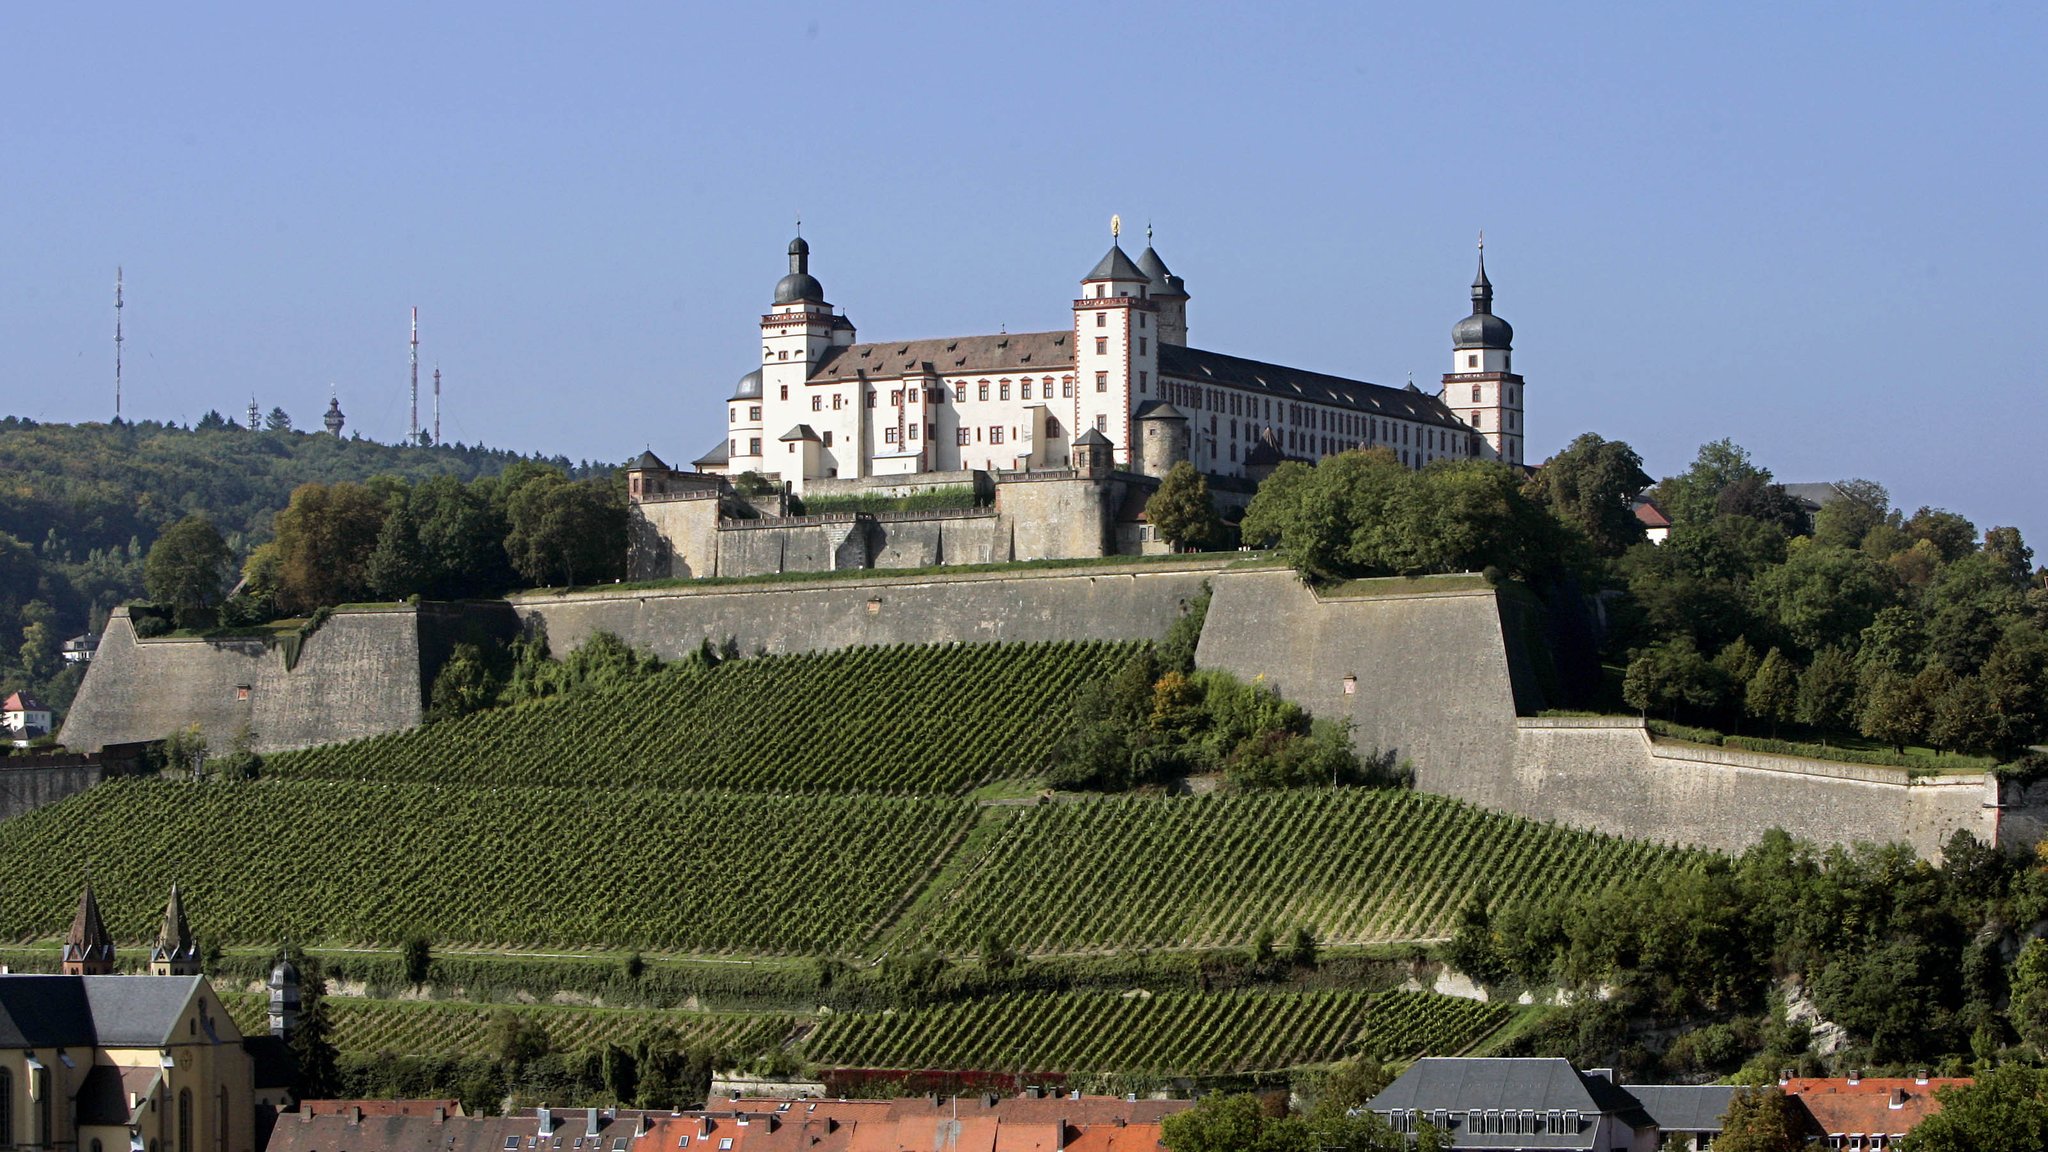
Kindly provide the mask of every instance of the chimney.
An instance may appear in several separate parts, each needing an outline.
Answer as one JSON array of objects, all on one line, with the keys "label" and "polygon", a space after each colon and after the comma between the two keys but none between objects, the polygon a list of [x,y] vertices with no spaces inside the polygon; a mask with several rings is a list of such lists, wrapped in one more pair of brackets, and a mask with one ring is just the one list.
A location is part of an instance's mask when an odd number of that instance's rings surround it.
[{"label": "chimney", "polygon": [[553,1128],[552,1113],[550,1108],[543,1104],[537,1108],[537,1133],[540,1139],[551,1139]]},{"label": "chimney", "polygon": [[1900,1110],[1906,1105],[1906,1090],[1897,1086],[1890,1090],[1888,1103],[1890,1110]]},{"label": "chimney", "polygon": [[1915,1075],[1915,1084],[1924,1086],[1929,1083],[1929,1074],[1927,1070],[1922,1069],[1917,1071]]},{"label": "chimney", "polygon": [[1852,1086],[1859,1084],[1862,1077],[1860,1069],[1849,1069],[1847,1076],[1847,1083]]},{"label": "chimney", "polygon": [[363,1118],[363,1108],[359,1105],[355,1105],[350,1108],[347,1123],[354,1126],[360,1126]]},{"label": "chimney", "polygon": [[1044,1091],[1042,1086],[1036,1085],[1027,1086],[1026,1093],[1027,1098],[1036,1100],[1044,1098]]},{"label": "chimney", "polygon": [[435,1107],[434,1112],[434,1123],[437,1125],[445,1124],[447,1117],[447,1109],[445,1105],[440,1105]]},{"label": "chimney", "polygon": [[1794,1073],[1794,1069],[1788,1067],[1780,1069],[1778,1077],[1778,1084],[1782,1087],[1788,1084],[1793,1079]]},{"label": "chimney", "polygon": [[599,1135],[601,1120],[600,1110],[596,1107],[592,1107],[587,1110],[587,1117],[585,1131],[586,1138],[593,1138]]},{"label": "chimney", "polygon": [[983,1095],[982,1102],[983,1107],[992,1109],[997,1105],[999,1098],[996,1093],[990,1092]]}]

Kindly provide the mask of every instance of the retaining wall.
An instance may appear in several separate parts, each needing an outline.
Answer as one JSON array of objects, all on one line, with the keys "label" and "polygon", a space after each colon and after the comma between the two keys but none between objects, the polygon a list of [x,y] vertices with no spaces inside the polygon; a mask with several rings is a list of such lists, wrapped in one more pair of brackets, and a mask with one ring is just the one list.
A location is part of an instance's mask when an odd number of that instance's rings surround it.
[{"label": "retaining wall", "polygon": [[544,627],[555,654],[571,651],[596,631],[608,631],[665,657],[679,657],[709,638],[719,644],[730,636],[743,651],[794,652],[829,650],[859,645],[1107,639],[1160,639],[1200,591],[1204,581],[1220,575],[1233,558],[1189,558],[1182,560],[989,573],[847,576],[828,580],[737,585],[684,585],[654,590],[602,590],[518,595],[510,601],[522,621]]}]

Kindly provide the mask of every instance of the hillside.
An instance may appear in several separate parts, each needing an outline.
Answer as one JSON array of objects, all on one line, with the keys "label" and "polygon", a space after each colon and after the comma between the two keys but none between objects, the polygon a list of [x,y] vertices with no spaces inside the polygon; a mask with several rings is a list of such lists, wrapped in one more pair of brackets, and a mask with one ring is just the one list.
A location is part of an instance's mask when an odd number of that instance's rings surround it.
[{"label": "hillside", "polygon": [[[1477,894],[1502,911],[1543,907],[1567,889],[1593,892],[1682,864],[1685,853],[1526,822],[1413,791],[1348,787],[1190,795],[1033,793],[1088,686],[1152,660],[1140,644],[1054,643],[882,648],[680,665],[384,737],[275,756],[257,781],[125,779],[1,825],[0,938],[43,944],[4,960],[38,967],[75,909],[76,876],[38,863],[90,854],[97,898],[117,939],[141,943],[155,928],[170,879],[184,886],[195,931],[210,945],[238,950],[215,965],[237,1010],[254,1012],[265,950],[284,938],[316,947],[341,991],[330,1013],[352,1092],[399,1090],[388,1055],[406,1057],[406,1091],[441,1084],[481,1061],[509,1078],[536,1074],[498,1062],[503,1037],[529,1027],[548,1038],[573,1082],[578,1053],[615,1045],[700,1050],[728,1063],[878,1069],[1036,1069],[1121,1083],[1258,1075],[1365,1054],[1395,1058],[1472,1049],[1519,1017],[1517,1010],[1403,990],[1419,947],[1447,938]],[[424,987],[414,989],[393,954],[417,938],[433,949]]]}]

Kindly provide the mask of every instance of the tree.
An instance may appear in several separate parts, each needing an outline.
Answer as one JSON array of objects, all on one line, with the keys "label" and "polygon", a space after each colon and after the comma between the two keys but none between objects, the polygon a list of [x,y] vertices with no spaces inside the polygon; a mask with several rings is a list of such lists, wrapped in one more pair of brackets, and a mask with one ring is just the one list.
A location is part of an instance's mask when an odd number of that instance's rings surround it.
[{"label": "tree", "polygon": [[1684,472],[1663,481],[1656,487],[1660,506],[1671,518],[1675,526],[1705,523],[1718,516],[1718,505],[1722,492],[1743,479],[1760,478],[1768,483],[1769,473],[1753,464],[1747,451],[1727,438],[1700,446],[1694,462]]},{"label": "tree", "polygon": [[1643,470],[1640,456],[1623,441],[1607,441],[1595,433],[1584,433],[1545,464],[1530,481],[1531,495],[1565,525],[1574,529],[1588,541],[1595,555],[1613,558],[1645,539],[1645,528],[1634,512],[1633,502],[1652,481]]},{"label": "tree", "polygon": [[1830,645],[1852,645],[1882,609],[1894,603],[1890,581],[1882,566],[1859,551],[1798,541],[1789,551],[1783,564],[1759,574],[1751,590],[1756,613],[1799,648],[1815,651]]},{"label": "tree", "polygon": [[[2009,1063],[1981,1073],[1972,1085],[1939,1088],[1936,1095],[1943,1108],[1920,1122],[1902,1144],[1905,1152],[2031,1152],[2048,1146],[2048,1070]],[[1716,1150],[1724,1146],[1717,1140]]]},{"label": "tree", "polygon": [[1722,1120],[1722,1134],[1713,1141],[1716,1152],[1795,1152],[1805,1146],[1806,1140],[1799,1119],[1799,1111],[1782,1090],[1774,1086],[1760,1089],[1751,1089],[1735,1093]]},{"label": "tree", "polygon": [[431,965],[431,943],[424,933],[415,933],[406,937],[402,945],[402,961],[407,981],[416,989],[425,984],[429,978]]},{"label": "tree", "polygon": [[288,505],[275,519],[281,606],[288,611],[301,612],[363,598],[370,592],[366,571],[370,555],[375,551],[385,516],[383,503],[365,486],[346,482],[329,485],[309,482],[293,492]]},{"label": "tree", "polygon": [[1976,676],[1956,677],[1952,684],[1938,696],[1931,699],[1928,738],[1937,748],[1954,751],[1977,751],[1993,746],[1997,727],[1992,701],[1981,679]]},{"label": "tree", "polygon": [[1175,550],[1200,550],[1217,542],[1221,528],[1205,477],[1191,462],[1184,460],[1174,465],[1145,505],[1145,514],[1157,534]]},{"label": "tree", "polygon": [[482,650],[474,644],[458,643],[436,676],[430,688],[427,721],[436,722],[452,719],[484,709],[496,702],[499,692],[498,680]]},{"label": "tree", "polygon": [[150,549],[144,569],[145,586],[152,599],[172,605],[179,627],[197,627],[212,623],[212,614],[224,597],[226,577],[232,566],[232,552],[211,522],[202,515],[187,516],[165,531]]},{"label": "tree", "polygon": [[1920,737],[1925,730],[1928,718],[1926,704],[1914,690],[1912,682],[1900,673],[1888,670],[1876,671],[1858,714],[1858,730],[1863,736],[1892,745],[1895,751],[1903,753],[1906,744]]},{"label": "tree", "polygon": [[514,1066],[524,1065],[547,1055],[551,1050],[551,1037],[544,1023],[528,1014],[511,1011],[500,1011],[492,1025],[493,1045],[499,1058]]},{"label": "tree", "polygon": [[280,407],[273,407],[266,417],[265,425],[268,431],[289,433],[292,429],[292,421],[289,415]]},{"label": "tree", "polygon": [[420,542],[417,522],[406,500],[402,496],[391,501],[378,535],[376,545],[365,563],[364,579],[373,593],[383,599],[398,600],[420,593],[426,584],[427,573]]},{"label": "tree", "polygon": [[332,1022],[327,1001],[327,987],[320,961],[296,945],[287,945],[273,957],[272,963],[289,962],[299,977],[300,1006],[298,1020],[287,1040],[298,1073],[297,1092],[300,1099],[333,1098],[339,1091],[338,1051],[332,1041]]},{"label": "tree", "polygon": [[196,780],[202,774],[209,747],[208,741],[200,726],[194,722],[169,734],[163,742],[159,752],[163,769],[173,772],[187,772]]},{"label": "tree", "polygon": [[1985,532],[1983,552],[1996,568],[2001,571],[2014,586],[2023,588],[2030,584],[2034,575],[2032,550],[2024,543],[2019,529],[2011,527],[1993,527]]},{"label": "tree", "polygon": [[1943,564],[1951,563],[1974,551],[1977,545],[1977,534],[1973,524],[1966,518],[1946,510],[1923,506],[1903,524],[1908,536],[1915,541],[1926,541],[1932,546]]},{"label": "tree", "polygon": [[1751,717],[1769,721],[1774,739],[1780,722],[1797,719],[1798,671],[1778,648],[1772,647],[1757,668],[1745,690],[1744,710]]},{"label": "tree", "polygon": [[1814,516],[1814,535],[1817,542],[1828,546],[1859,549],[1873,530],[1893,518],[1888,492],[1882,485],[1870,480],[1852,479],[1837,482],[1836,487],[1842,496],[1824,504]]},{"label": "tree", "polygon": [[1720,704],[1727,683],[1718,669],[1699,653],[1690,637],[1681,635],[1644,650],[1629,665],[1624,675],[1623,695],[1625,703],[1641,712],[1662,711],[1675,717],[1682,709],[1711,709]]},{"label": "tree", "polygon": [[530,584],[566,586],[610,580],[622,575],[626,548],[626,513],[622,494],[600,483],[572,481],[556,470],[529,477],[507,496],[506,508],[510,529],[504,546],[515,571]]},{"label": "tree", "polygon": [[1853,717],[1856,683],[1853,663],[1842,649],[1830,647],[1820,651],[1799,679],[1797,714],[1799,721],[1818,728],[1836,730],[1848,727]]}]

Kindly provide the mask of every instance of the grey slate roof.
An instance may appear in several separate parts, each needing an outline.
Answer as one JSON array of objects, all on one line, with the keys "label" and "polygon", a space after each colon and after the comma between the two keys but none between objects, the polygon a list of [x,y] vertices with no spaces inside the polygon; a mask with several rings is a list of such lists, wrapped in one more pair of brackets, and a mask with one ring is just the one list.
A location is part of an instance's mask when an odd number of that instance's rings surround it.
[{"label": "grey slate roof", "polygon": [[1113,243],[1112,247],[1084,278],[1084,282],[1102,280],[1131,281],[1147,282],[1152,279],[1125,254],[1118,244]]},{"label": "grey slate roof", "polygon": [[[1425,1116],[1440,1109],[1451,1114],[1454,1144],[1461,1148],[1589,1148],[1596,1137],[1598,1117],[1609,1114],[1630,1128],[1651,1128],[1653,1120],[1630,1095],[1600,1076],[1580,1073],[1562,1058],[1426,1058],[1418,1061],[1365,1106],[1373,1112],[1414,1111]],[[1578,1112],[1583,1120],[1577,1133],[1527,1134],[1490,1134],[1467,1131],[1463,1113],[1473,1110]]]},{"label": "grey slate roof", "polygon": [[1054,372],[1073,369],[1072,332],[1064,331],[1019,333],[857,344],[829,349],[809,378],[812,383],[862,378],[889,379],[909,374],[935,373],[949,376],[975,374]]},{"label": "grey slate roof", "polygon": [[695,467],[701,468],[708,465],[723,465],[729,463],[730,457],[730,445],[728,441],[721,439],[712,449],[692,462]]},{"label": "grey slate roof", "polygon": [[1133,418],[1140,420],[1150,419],[1186,421],[1187,417],[1177,408],[1164,400],[1150,400],[1141,403],[1133,413]]},{"label": "grey slate roof", "polygon": [[171,1039],[177,1022],[204,979],[200,976],[96,976],[0,975],[0,1047],[160,1047]]},{"label": "grey slate roof", "polygon": [[1813,482],[1811,483],[1794,483],[1782,485],[1786,493],[1806,503],[1816,509],[1843,497],[1842,490],[1833,482]]},{"label": "grey slate roof", "polygon": [[813,428],[807,424],[800,423],[777,439],[784,442],[801,441],[817,441],[822,440]]},{"label": "grey slate roof", "polygon": [[1440,399],[1419,392],[1369,383],[1182,346],[1162,343],[1158,346],[1160,375],[1197,384],[1222,384],[1269,395],[1279,399],[1328,405],[1391,418],[1462,429],[1466,427]]},{"label": "grey slate roof", "polygon": [[1072,447],[1093,446],[1113,446],[1107,436],[1100,430],[1091,426],[1072,441]]},{"label": "grey slate roof", "polygon": [[667,471],[669,466],[649,450],[645,450],[627,468],[634,470],[650,470]]},{"label": "grey slate roof", "polygon": [[1725,1085],[1626,1085],[1623,1090],[1636,1099],[1663,1132],[1719,1132],[1730,1102],[1739,1088]]}]

